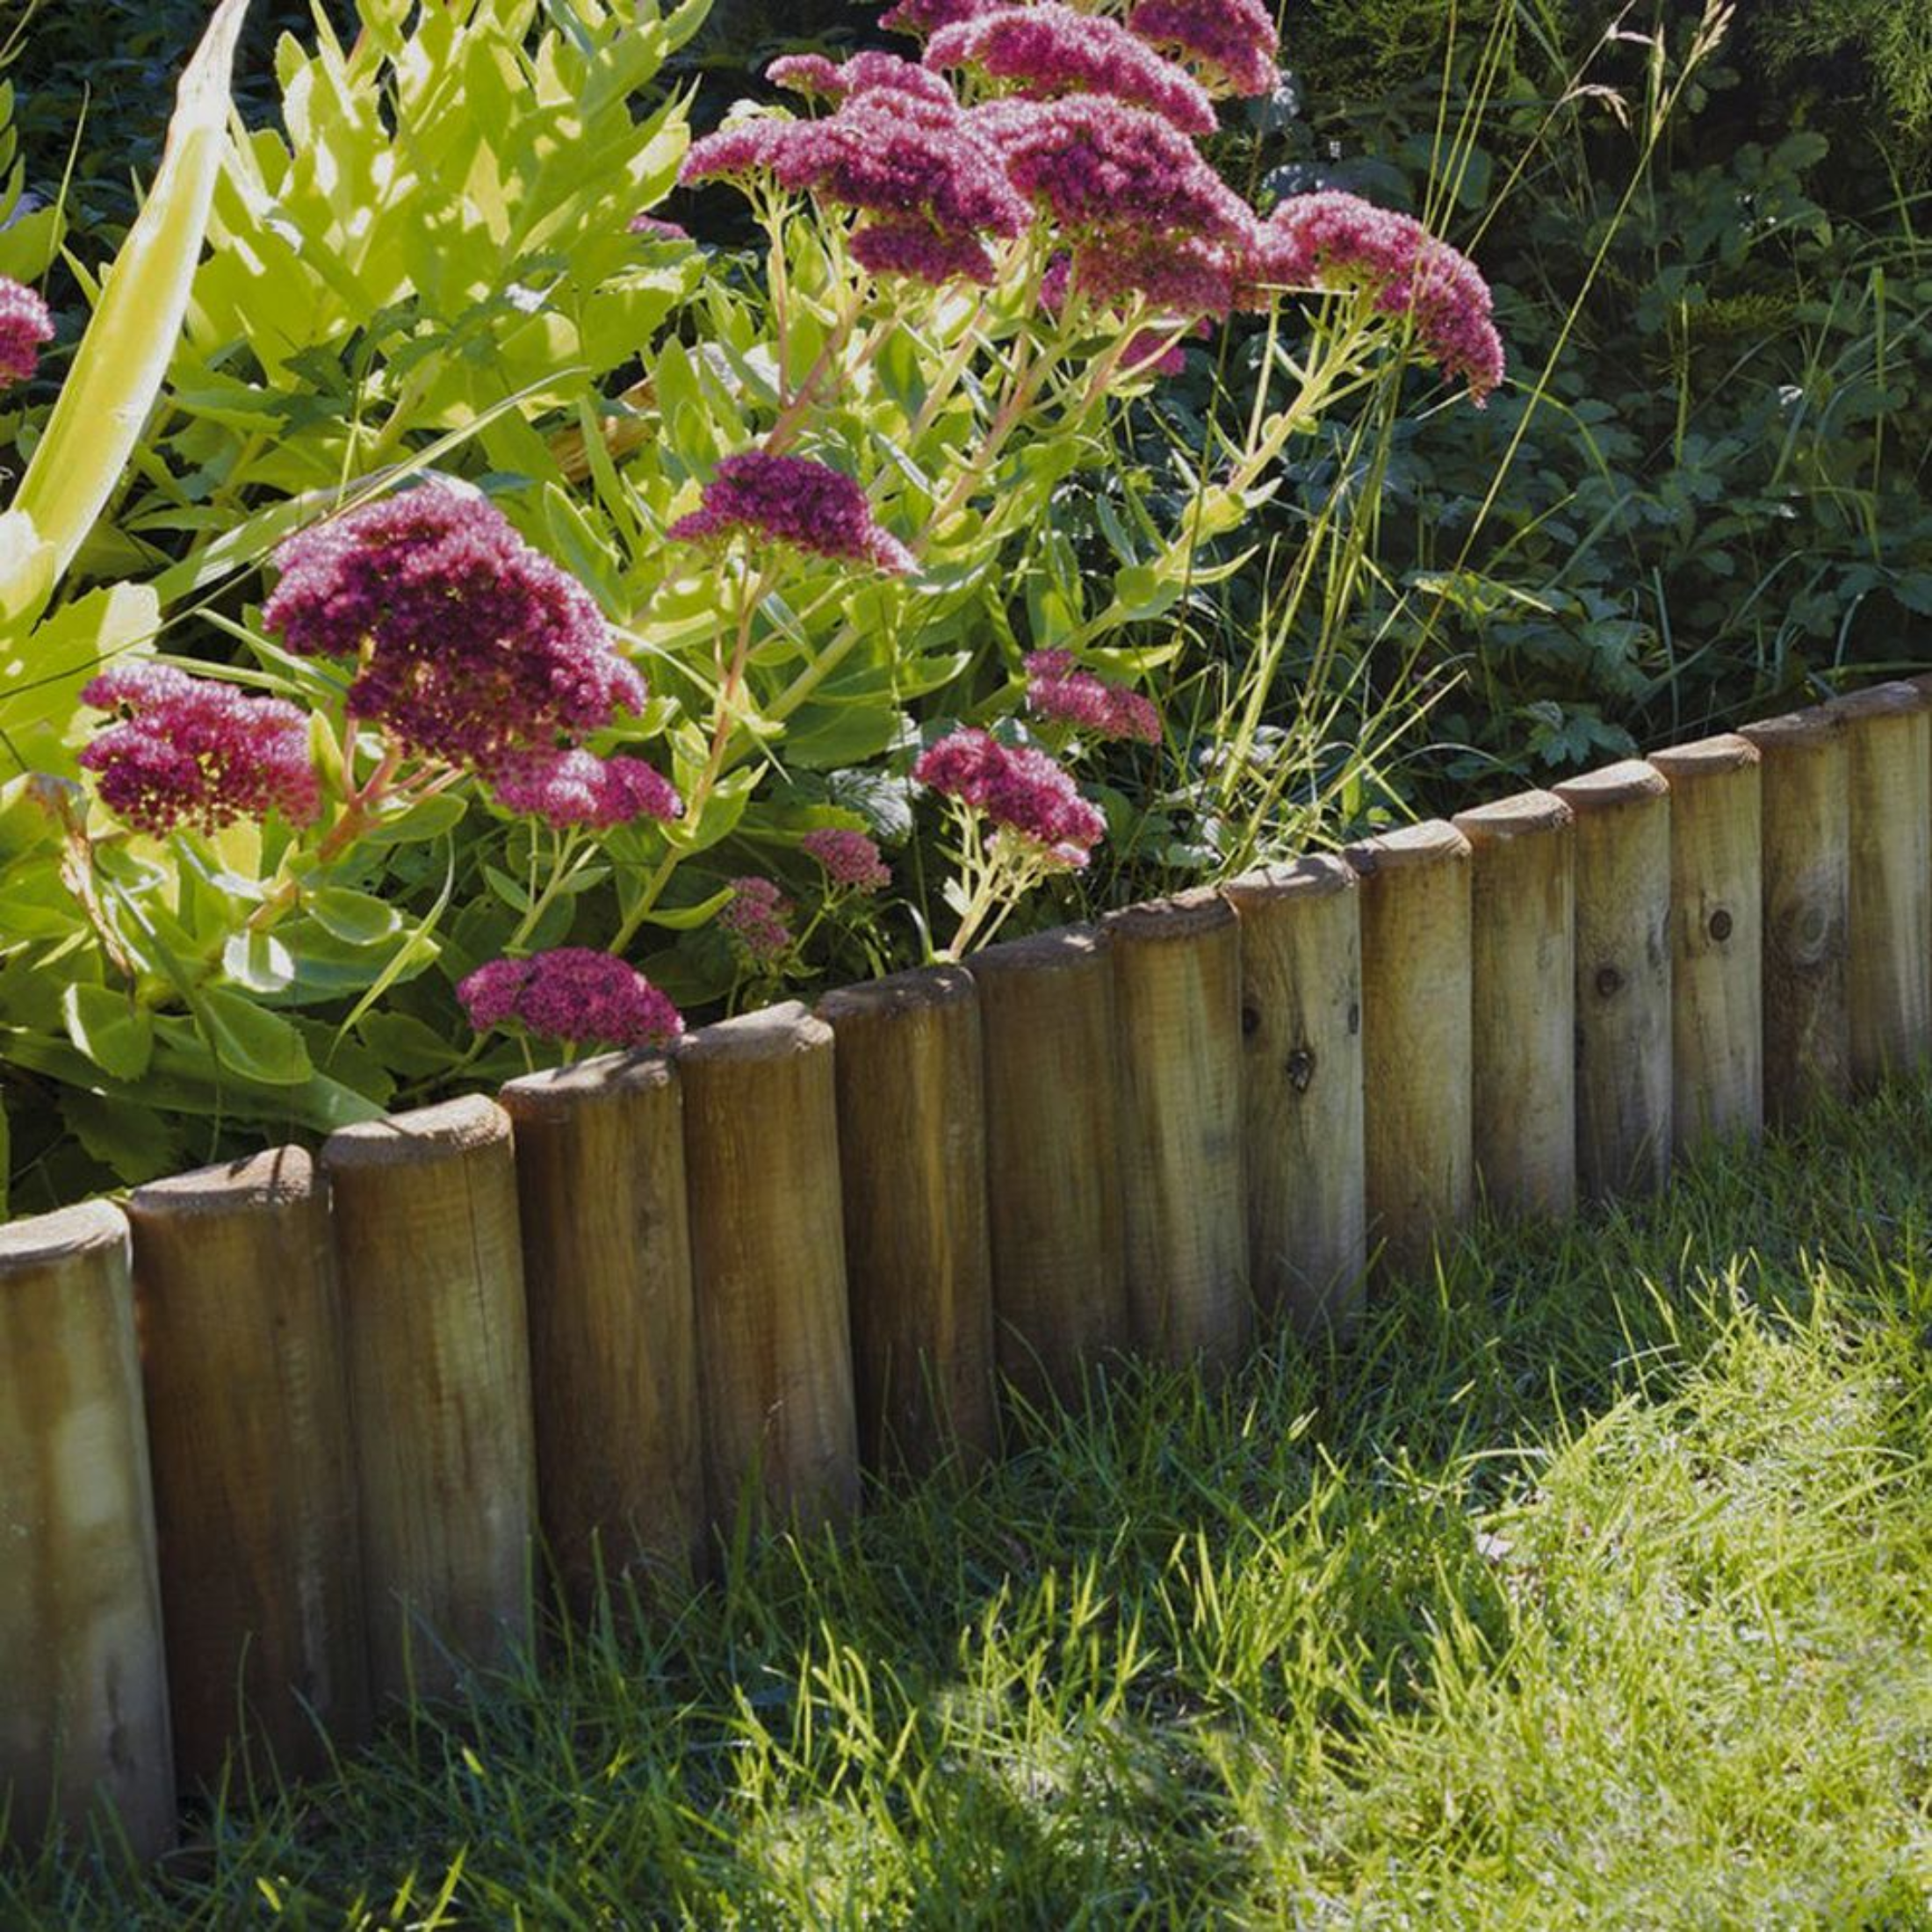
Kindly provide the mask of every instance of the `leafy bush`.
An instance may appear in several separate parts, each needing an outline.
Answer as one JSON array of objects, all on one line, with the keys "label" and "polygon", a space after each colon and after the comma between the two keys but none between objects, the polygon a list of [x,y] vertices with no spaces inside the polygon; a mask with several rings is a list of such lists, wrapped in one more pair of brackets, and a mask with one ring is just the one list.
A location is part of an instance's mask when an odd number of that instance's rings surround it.
[{"label": "leafy bush", "polygon": [[[1235,753],[1206,782],[1192,731],[1169,740],[1136,682],[1176,658],[1252,554],[1239,535],[1288,450],[1354,394],[1393,395],[1407,361],[1427,358],[1482,399],[1500,371],[1481,281],[1419,224],[1345,197],[1308,197],[1263,226],[1194,152],[1215,116],[1197,79],[1112,22],[1020,58],[1055,69],[1054,99],[962,106],[934,66],[799,63],[778,76],[829,112],[748,111],[687,155],[683,105],[657,78],[703,14],[697,0],[663,18],[591,0],[365,0],[359,34],[278,47],[279,119],[234,144],[216,181],[169,380],[111,513],[59,557],[130,614],[121,630],[32,631],[0,681],[0,718],[18,772],[0,793],[6,863],[0,1049],[21,1129],[19,1204],[180,1165],[242,1134],[317,1132],[460,1080],[494,1081],[544,1053],[660,1035],[684,1006],[756,998],[789,982],[957,953],[1013,917],[1064,917],[1102,840],[1143,880],[1224,868],[1257,847],[1284,781],[1264,647],[1232,689]],[[1231,422],[1196,424],[1143,465],[1141,404],[1210,318],[1240,306],[1258,318]],[[681,166],[745,191],[761,247],[710,252],[652,214]],[[102,328],[140,274],[124,255],[52,420],[26,425],[27,500]],[[934,45],[977,97],[1006,94],[1010,47]],[[1208,77],[1266,95],[1271,33],[1257,15],[1244,65]]]}]

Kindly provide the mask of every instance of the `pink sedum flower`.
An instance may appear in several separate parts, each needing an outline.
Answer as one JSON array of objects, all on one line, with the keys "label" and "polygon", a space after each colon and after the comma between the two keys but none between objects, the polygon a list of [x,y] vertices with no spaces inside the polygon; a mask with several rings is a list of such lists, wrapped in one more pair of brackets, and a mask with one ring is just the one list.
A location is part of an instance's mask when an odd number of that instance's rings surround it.
[{"label": "pink sedum flower", "polygon": [[81,691],[83,703],[120,715],[121,721],[103,730],[79,755],[82,767],[97,775],[102,802],[134,828],[159,838],[184,825],[209,834],[241,818],[262,819],[273,809],[295,825],[311,825],[321,813],[321,795],[311,757],[307,717],[295,705],[278,698],[248,696],[231,685],[191,676],[170,667],[142,662],[111,670],[91,680]]},{"label": "pink sedum flower", "polygon": [[1162,739],[1160,712],[1146,696],[1078,667],[1071,652],[1059,649],[1030,653],[1024,661],[1027,674],[1027,705],[1035,717],[1075,726],[1100,738],[1156,744]]},{"label": "pink sedum flower", "polygon": [[996,264],[987,247],[974,235],[947,234],[921,220],[873,222],[854,234],[849,248],[854,260],[873,277],[902,276],[936,287],[960,279],[987,286],[995,278]]},{"label": "pink sedum flower", "polygon": [[1006,98],[973,110],[967,119],[1004,158],[1009,180],[1018,191],[1077,239],[1130,229],[1149,237],[1193,236],[1246,246],[1255,222],[1245,203],[1223,184],[1186,134],[1158,113],[1090,94],[1042,103]]},{"label": "pink sedum flower", "polygon": [[541,818],[555,827],[585,826],[602,830],[645,818],[667,823],[681,817],[682,804],[671,783],[645,761],[621,754],[605,760],[580,748],[558,752],[530,752],[513,755],[492,772],[489,784],[499,804],[512,811]]},{"label": "pink sedum flower", "polygon": [[692,238],[687,230],[679,224],[658,217],[647,212],[641,212],[633,215],[627,225],[629,233],[652,240],[670,242],[689,242]]},{"label": "pink sedum flower", "polygon": [[878,25],[887,30],[920,37],[927,37],[947,27],[995,10],[1002,0],[899,0],[881,17]]},{"label": "pink sedum flower", "polygon": [[794,907],[774,881],[761,876],[745,876],[729,881],[734,897],[718,914],[720,926],[741,945],[754,962],[768,965],[782,955],[794,942],[789,921]]},{"label": "pink sedum flower", "polygon": [[875,523],[864,492],[854,479],[818,461],[753,450],[724,458],[703,490],[699,508],[679,519],[667,532],[674,539],[696,543],[721,542],[741,531],[833,560],[865,564],[890,573],[904,573],[916,567],[911,551]]},{"label": "pink sedum flower", "polygon": [[1279,35],[1272,17],[1261,0],[1140,0],[1128,15],[1127,24],[1132,32],[1200,72],[1209,85],[1236,95],[1253,97],[1268,94],[1278,82]]},{"label": "pink sedum flower", "polygon": [[1409,317],[1424,351],[1447,374],[1466,380],[1479,407],[1503,378],[1504,350],[1492,321],[1493,302],[1488,285],[1468,258],[1433,236],[1416,220],[1338,191],[1323,191],[1293,198],[1279,205],[1258,231],[1248,274],[1258,287],[1360,288],[1370,292],[1380,313]]},{"label": "pink sedum flower", "polygon": [[1105,832],[1105,818],[1081,796],[1070,775],[1047,754],[1031,747],[1010,747],[980,729],[962,728],[934,743],[913,766],[913,779],[954,799],[1034,847],[1041,856],[1059,864],[1081,868]]},{"label": "pink sedum flower", "polygon": [[1191,136],[1214,133],[1217,125],[1212,100],[1194,78],[1114,20],[1081,14],[1055,0],[1042,4],[1003,6],[936,32],[924,52],[928,68],[971,68],[995,81],[1016,83],[1019,92],[1035,100],[1071,94],[1107,96],[1155,112]]},{"label": "pink sedum flower", "polygon": [[432,483],[371,504],[296,535],[276,553],[281,580],[263,608],[264,621],[298,654],[355,660],[348,705],[352,716],[378,723],[407,749],[488,773],[514,754],[608,725],[619,708],[638,711],[645,701],[642,679],[614,650],[599,608],[581,585],[525,543],[495,508],[471,492]]},{"label": "pink sedum flower", "polygon": [[818,861],[831,883],[869,894],[890,884],[890,874],[875,841],[861,831],[841,828],[818,828],[805,833],[800,841],[801,848]]},{"label": "pink sedum flower", "polygon": [[35,291],[9,278],[0,276],[0,390],[31,378],[36,371],[40,349],[53,339],[55,333],[52,315],[46,302]]},{"label": "pink sedum flower", "polygon": [[682,1032],[682,1020],[670,999],[632,967],[609,954],[585,948],[559,948],[517,959],[503,958],[487,963],[466,977],[456,990],[473,1029],[480,1033],[513,1023],[542,1038],[573,1046],[599,1044],[625,1049],[660,1044]]},{"label": "pink sedum flower", "polygon": [[941,76],[915,63],[883,51],[867,50],[840,64],[817,54],[782,56],[766,68],[766,78],[775,84],[804,96],[837,101],[871,92],[901,93],[956,111],[957,103],[949,86]]}]

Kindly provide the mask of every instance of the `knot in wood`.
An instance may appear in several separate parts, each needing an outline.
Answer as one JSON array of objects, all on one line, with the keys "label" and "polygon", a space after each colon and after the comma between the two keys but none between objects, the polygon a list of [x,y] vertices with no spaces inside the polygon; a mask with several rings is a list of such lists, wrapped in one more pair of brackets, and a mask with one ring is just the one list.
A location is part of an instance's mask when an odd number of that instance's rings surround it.
[{"label": "knot in wood", "polygon": [[1599,997],[1607,999],[1615,996],[1625,984],[1624,976],[1615,965],[1606,964],[1598,969],[1595,980],[1596,990]]},{"label": "knot in wood", "polygon": [[1244,1037],[1251,1037],[1260,1029],[1263,1017],[1258,1008],[1252,1005],[1244,1003],[1241,1011],[1241,1028]]},{"label": "knot in wood", "polygon": [[1731,937],[1734,924],[1732,913],[1727,908],[1719,907],[1711,914],[1708,928],[1712,941],[1721,944]]},{"label": "knot in wood", "polygon": [[1285,1063],[1285,1070],[1288,1081],[1297,1093],[1305,1093],[1312,1081],[1316,1068],[1316,1056],[1307,1043],[1296,1047],[1288,1056]]},{"label": "knot in wood", "polygon": [[1359,1033],[1360,1027],[1360,1010],[1359,1003],[1351,1002],[1346,1017],[1347,1030],[1352,1036]]}]

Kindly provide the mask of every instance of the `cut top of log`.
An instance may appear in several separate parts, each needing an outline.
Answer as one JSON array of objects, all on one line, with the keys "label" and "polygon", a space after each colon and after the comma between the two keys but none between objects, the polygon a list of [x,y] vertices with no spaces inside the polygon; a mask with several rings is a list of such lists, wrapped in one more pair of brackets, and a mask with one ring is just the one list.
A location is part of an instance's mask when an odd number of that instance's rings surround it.
[{"label": "cut top of log", "polygon": [[866,984],[833,990],[822,996],[815,1011],[826,1022],[876,1020],[883,1022],[919,1012],[970,1002],[977,995],[968,971],[955,965],[905,970]]},{"label": "cut top of log", "polygon": [[679,1063],[719,1063],[765,1061],[816,1050],[832,1043],[832,1029],[797,1001],[784,1001],[763,1009],[706,1026],[681,1038],[674,1050]]},{"label": "cut top of log", "polygon": [[1002,942],[970,954],[962,963],[976,976],[1008,971],[1049,971],[1078,970],[1088,966],[1107,944],[1105,934],[1092,925],[1076,925]]},{"label": "cut top of log", "polygon": [[1471,849],[1467,840],[1452,825],[1443,820],[1431,820],[1400,828],[1353,844],[1346,848],[1344,855],[1358,872],[1365,876],[1467,858]]},{"label": "cut top of log", "polygon": [[0,1282],[11,1276],[26,1276],[40,1269],[99,1250],[118,1246],[126,1239],[126,1222],[119,1210],[110,1202],[96,1200],[57,1209],[50,1213],[0,1224]]},{"label": "cut top of log", "polygon": [[1826,742],[1843,732],[1845,723],[1843,712],[1827,705],[1815,705],[1742,726],[1739,734],[1762,751],[1784,746],[1813,746]]},{"label": "cut top of log", "polygon": [[1458,813],[1452,822],[1473,847],[1481,847],[1555,831],[1573,822],[1574,813],[1561,797],[1548,790],[1530,789]]},{"label": "cut top of log", "polygon": [[371,1169],[406,1164],[479,1148],[503,1140],[508,1130],[508,1118],[495,1102],[480,1094],[462,1097],[385,1120],[356,1123],[331,1134],[325,1148],[325,1163],[334,1168]]},{"label": "cut top of log", "polygon": [[311,1199],[314,1191],[314,1163],[307,1149],[291,1145],[270,1150],[230,1163],[207,1166],[180,1175],[143,1184],[130,1197],[130,1211],[138,1221],[144,1210],[175,1219],[249,1211],[268,1211]]},{"label": "cut top of log", "polygon": [[1932,703],[1932,695],[1916,682],[1899,681],[1876,686],[1833,698],[1827,708],[1838,717],[1849,721],[1909,715],[1924,710]]},{"label": "cut top of log", "polygon": [[1307,854],[1292,862],[1259,867],[1229,881],[1220,890],[1239,908],[1297,898],[1320,898],[1358,888],[1358,874],[1346,861],[1335,854]]},{"label": "cut top of log", "polygon": [[665,1087],[675,1078],[670,1056],[661,1051],[647,1050],[601,1056],[573,1065],[542,1071],[508,1082],[502,1090],[503,1102],[515,1118],[547,1119],[578,1113],[585,1105]]},{"label": "cut top of log", "polygon": [[1757,746],[1747,737],[1734,732],[1719,734],[1650,753],[1649,761],[1672,782],[1719,775],[1760,764],[1762,755]]},{"label": "cut top of log", "polygon": [[1141,945],[1185,941],[1228,926],[1236,917],[1234,910],[1214,887],[1198,887],[1157,900],[1143,903],[1107,914],[1103,922],[1104,929],[1124,944]]},{"label": "cut top of log", "polygon": [[1633,759],[1621,761],[1558,783],[1554,789],[1557,796],[1578,815],[1615,810],[1669,794],[1668,780],[1647,761]]}]

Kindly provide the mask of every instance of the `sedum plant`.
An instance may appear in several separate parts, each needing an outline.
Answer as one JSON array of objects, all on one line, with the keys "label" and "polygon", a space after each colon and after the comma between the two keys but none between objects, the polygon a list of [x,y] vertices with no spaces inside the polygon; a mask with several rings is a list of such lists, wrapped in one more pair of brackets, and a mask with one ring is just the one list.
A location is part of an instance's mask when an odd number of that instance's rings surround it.
[{"label": "sedum plant", "polygon": [[[681,1006],[757,998],[812,976],[958,955],[1018,917],[1056,917],[1096,849],[1186,762],[1142,685],[1181,646],[1156,628],[1249,560],[1239,537],[1293,441],[1405,359],[1429,362],[1480,404],[1503,376],[1486,287],[1469,263],[1413,220],[1330,191],[1257,211],[1203,157],[1221,98],[1275,85],[1275,30],[1256,0],[1137,0],[1129,7],[900,0],[883,23],[909,36],[905,54],[783,59],[770,72],[795,107],[742,106],[688,147],[679,101],[638,96],[699,17],[580,0],[366,0],[360,36],[278,53],[285,129],[235,141],[217,185],[172,381],[97,556],[152,556],[162,649],[97,669],[68,726],[80,780],[23,770],[0,796],[11,898],[36,910],[0,940],[0,1049],[15,1082],[53,1083],[74,1139],[127,1179],[181,1163],[185,1080],[278,1130],[321,1130],[375,1107],[595,1045],[638,1045],[676,1032]],[[1262,331],[1252,393],[1193,455],[1178,498],[1119,461],[1124,414],[1236,313]],[[749,256],[709,248],[652,212],[674,182],[741,195],[761,242]],[[1103,476],[1107,568],[1080,569],[1055,512],[1075,472]]]}]

